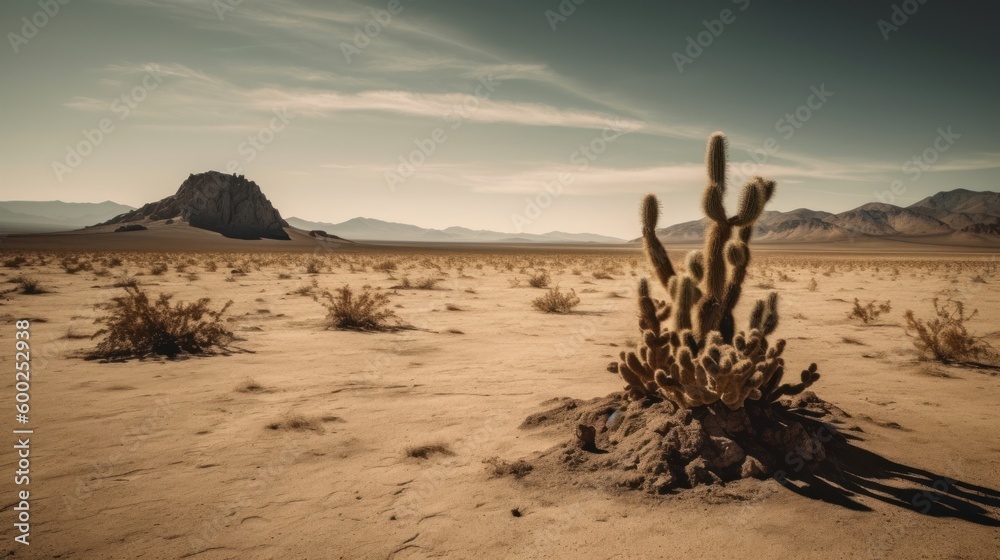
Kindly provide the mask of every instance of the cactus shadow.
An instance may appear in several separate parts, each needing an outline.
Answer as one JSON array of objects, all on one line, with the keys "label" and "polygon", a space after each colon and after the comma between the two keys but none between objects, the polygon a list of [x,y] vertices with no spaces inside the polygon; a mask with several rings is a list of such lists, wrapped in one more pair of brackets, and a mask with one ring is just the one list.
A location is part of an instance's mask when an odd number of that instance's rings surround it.
[{"label": "cactus shadow", "polygon": [[[959,519],[985,526],[1000,527],[1000,491],[894,461],[858,446],[859,437],[839,432],[827,445],[827,462],[813,473],[798,473],[780,481],[784,487],[800,495],[858,511],[873,511],[859,499],[868,498],[931,517]],[[803,422],[821,423],[804,417]]]}]

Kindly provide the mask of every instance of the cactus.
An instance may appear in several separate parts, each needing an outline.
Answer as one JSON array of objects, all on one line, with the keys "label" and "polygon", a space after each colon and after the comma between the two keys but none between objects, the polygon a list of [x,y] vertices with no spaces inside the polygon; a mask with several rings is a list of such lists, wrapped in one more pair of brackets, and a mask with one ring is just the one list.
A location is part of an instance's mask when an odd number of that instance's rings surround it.
[{"label": "cactus", "polygon": [[767,406],[781,397],[800,393],[820,378],[815,363],[802,373],[800,383],[783,385],[785,340],[778,340],[772,346],[767,339],[778,327],[778,295],[775,291],[753,305],[746,332],[737,332],[733,312],[740,298],[751,256],[749,247],[754,225],[775,193],[775,182],[754,176],[743,187],[735,214],[728,216],[724,203],[726,188],[726,138],[721,132],[709,137],[706,153],[707,183],[702,198],[702,208],[708,220],[704,250],[688,253],[684,274],[678,274],[656,233],[660,207],[656,197],[650,194],[643,198],[641,213],[644,249],[657,278],[667,294],[668,300],[653,299],[647,279],[640,280],[638,300],[641,341],[635,351],[622,352],[615,370],[627,384],[628,394],[635,399],[668,400],[681,407],[690,408],[721,403],[734,411],[744,407],[749,402]]}]

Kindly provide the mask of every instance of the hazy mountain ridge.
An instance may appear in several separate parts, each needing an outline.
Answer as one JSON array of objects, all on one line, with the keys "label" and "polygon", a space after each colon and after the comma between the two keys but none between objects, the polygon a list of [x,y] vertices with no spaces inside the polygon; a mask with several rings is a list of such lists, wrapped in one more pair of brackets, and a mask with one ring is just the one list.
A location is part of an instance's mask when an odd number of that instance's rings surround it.
[{"label": "hazy mountain ridge", "polygon": [[[425,228],[413,225],[360,217],[337,223],[315,222],[292,217],[284,221],[253,181],[211,172],[189,177],[176,194],[137,209],[109,201],[98,203],[80,203],[20,201],[0,202],[0,233],[72,230],[96,224],[118,224],[180,217],[184,206],[198,189],[188,184],[193,178],[211,177],[213,184],[241,183],[217,205],[212,205],[211,229],[240,214],[236,220],[259,223],[252,227],[269,236],[288,226],[308,231],[319,230],[349,240],[420,242],[577,243],[620,243],[622,239],[590,233],[570,233],[555,231],[543,234],[507,233],[454,226],[443,229]],[[802,208],[786,212],[765,211],[756,225],[755,239],[768,242],[835,242],[855,239],[859,236],[876,238],[891,237],[945,236],[959,234],[1000,238],[1000,192],[955,189],[936,193],[905,208],[875,201],[838,214]],[[700,242],[707,222],[705,218],[658,229],[660,237],[669,242]]]},{"label": "hazy mountain ridge", "polygon": [[509,233],[486,230],[477,230],[456,226],[449,227],[442,230],[361,217],[351,219],[337,224],[304,220],[296,217],[286,219],[291,226],[306,230],[322,230],[346,239],[377,241],[434,242],[514,242],[603,243],[620,243],[625,240],[612,237],[586,233],[569,233],[555,231],[543,234]]},{"label": "hazy mountain ridge", "polygon": [[45,231],[68,231],[108,220],[124,212],[132,211],[132,207],[108,201],[97,203],[76,203],[57,201],[0,201],[0,232]]},{"label": "hazy mountain ridge", "polygon": [[[755,227],[755,238],[764,241],[812,242],[850,240],[858,236],[887,237],[942,236],[959,233],[1000,237],[1000,193],[988,191],[971,191],[963,188],[937,193],[907,207],[901,207],[886,203],[872,202],[851,210],[835,214],[801,208],[787,212],[765,211]],[[667,242],[693,242],[702,240],[706,218],[699,220],[681,223],[657,230],[658,235]]]}]

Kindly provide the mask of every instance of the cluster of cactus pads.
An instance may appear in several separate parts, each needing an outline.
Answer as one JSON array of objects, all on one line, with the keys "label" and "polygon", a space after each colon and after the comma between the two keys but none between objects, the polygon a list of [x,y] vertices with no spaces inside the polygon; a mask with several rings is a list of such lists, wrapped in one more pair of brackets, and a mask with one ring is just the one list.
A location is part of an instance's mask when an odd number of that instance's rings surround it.
[{"label": "cluster of cactus pads", "polygon": [[726,188],[726,141],[723,133],[715,133],[709,138],[706,157],[708,180],[701,204],[708,221],[704,249],[687,254],[685,273],[677,273],[656,233],[660,202],[652,194],[645,196],[642,207],[642,226],[645,251],[660,282],[669,296],[669,301],[656,299],[651,295],[648,281],[644,278],[639,285],[639,324],[643,337],[635,351],[621,352],[619,363],[610,366],[628,385],[628,392],[633,399],[668,400],[683,408],[692,408],[721,402],[734,411],[752,403],[767,405],[782,397],[799,394],[819,378],[815,363],[801,373],[801,383],[784,384],[783,339],[770,344],[767,338],[778,326],[778,293],[756,302],[750,315],[748,332],[737,332],[734,310],[740,298],[750,259],[749,244],[755,223],[774,194],[775,183],[757,176],[745,183],[735,215],[728,216],[724,204]]}]

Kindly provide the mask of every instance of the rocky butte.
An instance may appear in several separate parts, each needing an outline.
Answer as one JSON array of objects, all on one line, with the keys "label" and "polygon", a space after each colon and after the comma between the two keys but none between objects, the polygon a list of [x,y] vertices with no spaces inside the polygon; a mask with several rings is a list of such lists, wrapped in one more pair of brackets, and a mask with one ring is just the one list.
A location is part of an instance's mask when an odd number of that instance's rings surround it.
[{"label": "rocky butte", "polygon": [[182,184],[176,194],[145,205],[138,209],[120,215],[97,226],[166,220],[181,220],[194,227],[217,232],[227,237],[241,239],[269,239],[288,240],[289,236],[285,230],[289,225],[262,192],[259,186],[241,175],[229,175],[214,171],[191,175]]}]

